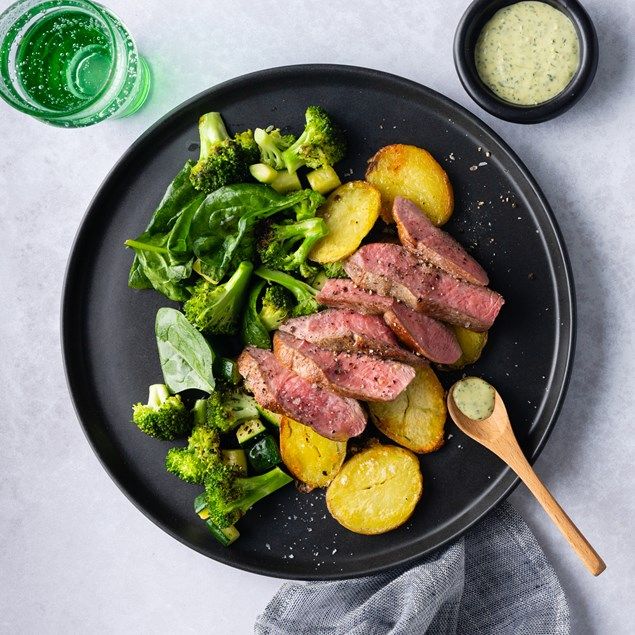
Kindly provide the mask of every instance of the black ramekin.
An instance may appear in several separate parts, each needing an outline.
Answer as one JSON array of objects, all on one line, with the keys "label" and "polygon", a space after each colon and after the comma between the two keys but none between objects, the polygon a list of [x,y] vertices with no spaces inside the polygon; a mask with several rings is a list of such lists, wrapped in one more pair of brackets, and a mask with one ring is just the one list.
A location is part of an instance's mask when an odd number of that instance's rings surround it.
[{"label": "black ramekin", "polygon": [[488,112],[502,119],[513,122],[526,124],[542,122],[559,116],[575,104],[589,88],[595,76],[599,57],[597,36],[592,20],[578,0],[540,0],[561,11],[571,19],[577,31],[580,49],[580,65],[569,85],[560,93],[548,101],[535,106],[520,106],[505,101],[497,96],[486,86],[477,73],[474,58],[474,51],[477,39],[483,27],[496,11],[521,0],[474,0],[462,17],[456,30],[454,42],[454,62],[460,80],[465,89],[475,102]]}]

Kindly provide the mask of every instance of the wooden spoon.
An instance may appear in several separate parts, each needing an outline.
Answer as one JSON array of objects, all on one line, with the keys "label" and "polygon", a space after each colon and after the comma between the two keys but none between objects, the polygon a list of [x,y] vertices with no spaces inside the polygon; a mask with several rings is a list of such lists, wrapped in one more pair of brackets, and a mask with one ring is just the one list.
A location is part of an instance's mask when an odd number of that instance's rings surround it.
[{"label": "wooden spoon", "polygon": [[538,477],[525,457],[516,439],[503,401],[496,390],[494,398],[494,408],[490,416],[481,420],[470,419],[457,407],[453,397],[455,383],[449,390],[447,400],[448,410],[457,427],[470,437],[490,450],[506,463],[522,480],[550,517],[587,568],[595,577],[606,569],[605,563],[564,511]]}]

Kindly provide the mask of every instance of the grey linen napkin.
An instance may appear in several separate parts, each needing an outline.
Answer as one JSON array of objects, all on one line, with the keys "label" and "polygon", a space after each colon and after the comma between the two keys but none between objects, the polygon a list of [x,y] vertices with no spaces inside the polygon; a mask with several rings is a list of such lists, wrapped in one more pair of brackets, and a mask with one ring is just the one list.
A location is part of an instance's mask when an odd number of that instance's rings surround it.
[{"label": "grey linen napkin", "polygon": [[256,622],[255,633],[259,635],[419,635],[423,633],[473,635],[566,635],[570,632],[569,611],[563,590],[554,571],[527,525],[510,504],[505,501],[459,540],[423,558],[416,565],[404,566],[373,576],[334,582],[286,583],[279,590]]}]

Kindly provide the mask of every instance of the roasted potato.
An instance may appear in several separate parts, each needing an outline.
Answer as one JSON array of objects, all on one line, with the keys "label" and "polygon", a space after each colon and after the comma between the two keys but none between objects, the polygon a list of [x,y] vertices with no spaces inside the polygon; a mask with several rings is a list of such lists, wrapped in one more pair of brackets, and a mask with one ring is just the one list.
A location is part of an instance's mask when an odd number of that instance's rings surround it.
[{"label": "roasted potato", "polygon": [[408,520],[422,494],[423,482],[418,459],[414,454],[405,449],[394,446],[377,444],[359,452],[347,461],[328,487],[326,494],[327,507],[332,516],[342,525],[353,532],[369,535],[387,532],[401,525]]},{"label": "roasted potato", "polygon": [[330,263],[338,261],[354,253],[377,220],[381,207],[381,195],[377,189],[365,181],[353,181],[340,186],[329,195],[326,202],[317,213],[325,220],[330,233],[315,244],[310,254],[310,258],[319,263]]},{"label": "roasted potato", "polygon": [[380,431],[395,442],[417,453],[430,453],[440,448],[444,441],[444,428],[447,412],[444,396],[444,390],[433,370],[428,366],[422,366],[417,369],[415,378],[404,391],[394,401],[368,403],[373,422]]},{"label": "roasted potato", "polygon": [[382,208],[381,213],[383,220],[389,223],[393,222],[392,213],[392,206],[396,195],[408,198],[418,205],[435,225],[444,225],[452,215],[454,202],[453,191],[447,174],[430,153],[425,150],[411,145],[396,144],[382,147],[369,161],[365,179],[380,191],[382,199]]},{"label": "roasted potato", "polygon": [[280,449],[283,462],[295,478],[309,486],[310,489],[327,486],[338,472],[343,464],[346,454],[346,442],[333,441],[319,435],[311,428],[287,417],[282,417],[280,425]]},{"label": "roasted potato", "polygon": [[447,367],[454,370],[462,368],[477,361],[480,357],[489,337],[487,332],[478,332],[459,326],[452,326],[462,351],[461,357],[453,364]]}]

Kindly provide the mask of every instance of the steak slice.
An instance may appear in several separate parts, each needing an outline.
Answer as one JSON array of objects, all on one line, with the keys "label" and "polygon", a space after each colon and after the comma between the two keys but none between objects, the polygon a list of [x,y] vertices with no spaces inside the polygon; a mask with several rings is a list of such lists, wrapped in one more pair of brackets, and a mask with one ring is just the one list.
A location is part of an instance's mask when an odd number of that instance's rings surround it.
[{"label": "steak slice", "polygon": [[344,441],[363,432],[366,425],[366,416],[359,403],[353,399],[340,396],[317,384],[308,381],[282,365],[270,351],[248,346],[238,358],[238,368],[245,381],[245,385],[254,395],[255,400],[263,407],[277,413],[291,418],[311,427],[319,434],[330,439]]},{"label": "steak slice", "polygon": [[490,328],[504,303],[504,299],[497,293],[485,287],[474,285],[458,279],[434,267],[420,262],[416,257],[401,246],[384,243],[372,243],[362,247],[346,261],[344,266],[347,273],[357,285],[383,295],[389,295],[403,302],[415,310],[444,321],[478,331],[484,331]]},{"label": "steak slice", "polygon": [[278,329],[327,350],[350,353],[361,352],[377,355],[411,364],[419,365],[424,362],[413,353],[402,348],[393,333],[380,316],[360,314],[352,311],[333,309],[328,309],[319,313],[287,320]]},{"label": "steak slice", "polygon": [[392,401],[402,392],[415,377],[415,369],[398,361],[386,360],[361,353],[334,352],[320,348],[306,341],[297,338],[287,333],[278,331],[274,336],[273,343],[274,353],[279,362],[308,381],[322,384],[345,396],[368,401]]},{"label": "steak slice", "polygon": [[417,205],[408,199],[396,196],[392,210],[400,239],[404,247],[421,259],[434,265],[452,275],[477,285],[487,286],[489,282],[487,274],[483,269],[452,236],[434,225]]},{"label": "steak slice", "polygon": [[398,337],[406,346],[434,362],[445,364],[452,364],[460,358],[462,351],[457,339],[452,329],[437,320],[426,315],[415,311],[401,303],[395,301],[391,309],[384,314],[385,321]]},{"label": "steak slice", "polygon": [[381,315],[390,309],[394,301],[392,298],[367,291],[358,287],[349,279],[329,279],[318,293],[316,297],[318,302],[323,305],[333,308],[347,309],[360,313]]}]

